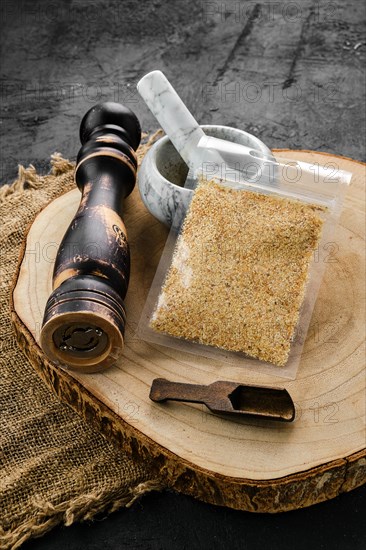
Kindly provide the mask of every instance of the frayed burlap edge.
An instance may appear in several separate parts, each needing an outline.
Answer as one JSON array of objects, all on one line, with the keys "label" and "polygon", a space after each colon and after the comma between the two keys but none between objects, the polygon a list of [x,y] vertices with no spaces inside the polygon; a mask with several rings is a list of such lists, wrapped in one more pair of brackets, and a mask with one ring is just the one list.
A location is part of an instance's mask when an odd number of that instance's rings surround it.
[{"label": "frayed burlap edge", "polygon": [[36,517],[31,518],[27,524],[23,524],[11,532],[5,532],[0,525],[0,548],[15,550],[31,538],[39,538],[57,525],[62,524],[67,527],[78,521],[84,521],[91,520],[97,515],[103,512],[108,515],[123,507],[129,508],[143,495],[154,490],[160,491],[165,488],[162,484],[154,480],[143,482],[132,488],[129,495],[111,500],[111,491],[83,495],[73,500],[55,506],[51,503],[34,501],[35,507],[39,507],[39,512]]},{"label": "frayed burlap edge", "polygon": [[[26,168],[22,165],[18,165],[18,177],[13,183],[4,185],[0,187],[0,203],[4,202],[10,196],[23,193],[27,189],[38,189],[45,185],[45,177],[40,177],[37,173],[35,167],[31,164]],[[60,175],[74,168],[74,164],[68,160],[63,158],[60,153],[55,152],[55,153],[51,155],[51,166],[52,168],[50,174],[54,176]]]}]

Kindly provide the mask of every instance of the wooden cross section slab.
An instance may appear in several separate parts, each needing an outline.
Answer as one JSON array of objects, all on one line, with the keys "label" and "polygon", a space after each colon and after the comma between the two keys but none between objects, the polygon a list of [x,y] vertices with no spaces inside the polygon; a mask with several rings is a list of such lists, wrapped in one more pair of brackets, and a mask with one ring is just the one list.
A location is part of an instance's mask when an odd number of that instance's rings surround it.
[{"label": "wooden cross section slab", "polygon": [[[307,506],[336,496],[341,492],[353,489],[366,481],[365,433],[364,308],[364,267],[365,165],[345,158],[306,151],[297,152],[281,150],[279,156],[313,162],[331,162],[354,173],[334,240],[329,246],[329,260],[312,319],[296,380],[288,381],[209,359],[146,343],[137,338],[136,329],[147,294],[167,236],[167,230],[148,213],[142,204],[137,189],[126,202],[124,217],[128,231],[132,257],[131,281],[126,304],[128,315],[126,343],[122,360],[114,367],[100,374],[79,374],[58,368],[46,359],[38,345],[45,303],[50,293],[53,264],[58,245],[78,206],[80,195],[77,189],[61,196],[46,207],[36,218],[27,236],[13,290],[13,322],[19,343],[41,377],[54,392],[107,437],[151,469],[152,476],[163,485],[211,503],[257,512],[279,512]],[[158,377],[189,383],[207,384],[221,379],[243,383],[285,386],[296,403],[297,417],[294,423],[284,424],[245,419],[234,420],[212,414],[203,405],[169,402],[162,405],[148,400],[152,380]]]}]

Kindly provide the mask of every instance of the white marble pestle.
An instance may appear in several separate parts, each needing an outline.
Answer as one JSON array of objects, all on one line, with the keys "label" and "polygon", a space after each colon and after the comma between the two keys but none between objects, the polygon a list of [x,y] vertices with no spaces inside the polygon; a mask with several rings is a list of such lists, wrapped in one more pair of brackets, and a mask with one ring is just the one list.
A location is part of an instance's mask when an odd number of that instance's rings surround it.
[{"label": "white marble pestle", "polygon": [[268,154],[264,155],[262,151],[257,151],[243,145],[236,144],[222,139],[206,135],[162,72],[158,71],[152,71],[144,76],[137,84],[138,91],[185,162],[188,166],[189,170],[185,186],[191,189],[195,187],[198,171],[212,175],[216,175],[225,179],[225,173],[230,175],[230,179],[240,182],[243,175],[246,182],[258,174],[258,167],[261,171],[263,167],[263,159],[272,160]]}]

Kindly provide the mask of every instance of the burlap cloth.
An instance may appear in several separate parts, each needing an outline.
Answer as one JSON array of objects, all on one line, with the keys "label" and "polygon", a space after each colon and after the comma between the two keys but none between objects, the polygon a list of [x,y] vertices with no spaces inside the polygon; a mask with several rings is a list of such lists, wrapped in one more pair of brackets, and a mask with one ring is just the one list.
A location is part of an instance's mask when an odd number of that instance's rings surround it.
[{"label": "burlap cloth", "polygon": [[[12,184],[0,188],[0,230],[1,272],[0,297],[1,304],[0,319],[0,505],[0,548],[17,548],[30,537],[40,536],[58,524],[70,525],[77,520],[89,519],[100,512],[109,513],[123,506],[129,506],[141,495],[149,490],[159,488],[159,482],[151,478],[141,465],[137,465],[86,424],[75,412],[56,398],[44,384],[18,347],[11,326],[9,304],[11,283],[17,266],[21,245],[29,225],[38,213],[48,202],[74,187],[73,176],[74,165],[55,153],[51,160],[52,169],[50,175],[40,176],[32,166],[26,169],[20,165],[18,179]],[[137,151],[140,160],[156,137],[155,135]]]}]

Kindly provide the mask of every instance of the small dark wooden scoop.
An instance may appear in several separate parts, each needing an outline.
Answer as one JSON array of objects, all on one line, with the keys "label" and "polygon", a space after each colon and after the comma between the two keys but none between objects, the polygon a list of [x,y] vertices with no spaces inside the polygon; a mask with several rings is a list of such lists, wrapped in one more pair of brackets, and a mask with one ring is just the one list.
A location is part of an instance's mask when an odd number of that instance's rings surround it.
[{"label": "small dark wooden scoop", "polygon": [[234,382],[224,381],[218,381],[208,385],[200,385],[172,382],[162,378],[156,378],[152,384],[149,398],[156,402],[162,402],[169,400],[186,402],[203,403],[214,413],[247,416],[285,422],[293,422],[295,415],[295,408],[292,399],[287,390],[270,387],[243,385]]}]

